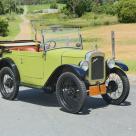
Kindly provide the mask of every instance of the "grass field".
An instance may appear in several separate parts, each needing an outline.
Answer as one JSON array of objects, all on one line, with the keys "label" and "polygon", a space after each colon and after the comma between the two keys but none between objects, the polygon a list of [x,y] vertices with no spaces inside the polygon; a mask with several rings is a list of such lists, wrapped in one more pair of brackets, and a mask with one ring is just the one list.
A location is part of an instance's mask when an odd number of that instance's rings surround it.
[{"label": "grass field", "polygon": [[100,15],[92,13],[87,13],[83,16],[80,18],[69,18],[63,14],[59,13],[55,14],[44,14],[32,15],[32,14],[27,17],[31,20],[39,20],[39,24],[36,21],[36,25],[39,25],[41,27],[41,26],[45,27],[47,25],[52,25],[56,24],[70,27],[82,27],[80,28],[94,26],[106,25],[117,24],[118,22],[118,20],[116,16],[112,16],[103,14]]},{"label": "grass field", "polygon": [[[124,62],[128,65],[130,70],[129,73],[135,73],[136,75],[136,30],[136,24],[117,24],[115,25],[101,26],[97,26],[87,27],[81,28],[81,32],[83,36],[84,45],[84,49],[89,50],[93,50],[95,45],[97,44],[100,50],[106,53],[106,57],[109,58],[111,58],[111,31],[115,31],[116,43],[116,59],[120,60]],[[73,37],[73,35],[70,36]]]},{"label": "grass field", "polygon": [[[89,50],[93,50],[95,45],[97,44],[100,50],[106,53],[107,58],[111,57],[111,31],[115,31],[116,41],[116,58],[123,61],[128,65],[130,70],[129,73],[135,73],[136,75],[136,24],[119,24],[116,16],[112,16],[104,15],[105,14],[98,15],[91,13],[87,13],[80,18],[69,18],[64,15],[59,13],[60,14],[30,14],[26,16],[31,20],[42,20],[38,22],[34,22],[35,27],[39,29],[46,28],[47,25],[60,25],[72,27],[79,27],[81,28],[81,32],[83,36],[84,45],[84,49]],[[4,38],[0,37],[0,40],[10,40],[14,38],[19,32],[20,31],[19,24],[21,21],[19,16],[15,16],[17,17],[10,17],[9,20],[9,36]],[[35,10],[39,10],[42,8],[47,8],[50,6],[48,5],[37,5],[35,6],[27,6],[28,10],[28,13],[32,12]],[[62,6],[64,5],[60,5],[60,9]]]},{"label": "grass field", "polygon": [[91,49],[93,48],[95,44],[99,44],[98,45],[100,49],[101,50],[106,53],[106,56],[109,57],[111,56],[111,31],[113,30],[115,31],[116,43],[116,57],[118,60],[122,60],[124,62],[128,65],[130,70],[129,73],[135,73],[136,75],[136,24],[116,24],[118,25],[100,26],[101,27],[86,28],[82,30],[82,33],[85,39],[90,39],[90,41],[86,42],[85,47],[85,49]]},{"label": "grass field", "polygon": [[[29,13],[33,13],[33,12],[41,10],[50,8],[50,4],[44,4],[40,5],[29,5],[27,6],[28,12]],[[64,7],[64,4],[58,4],[58,8],[61,9]]]},{"label": "grass field", "polygon": [[21,22],[21,20],[20,16],[14,15],[6,15],[5,18],[7,18],[9,23],[9,29],[8,27],[9,31],[8,36],[4,37],[1,37],[0,35],[0,40],[14,40],[15,36],[20,32],[20,26],[19,26]]}]

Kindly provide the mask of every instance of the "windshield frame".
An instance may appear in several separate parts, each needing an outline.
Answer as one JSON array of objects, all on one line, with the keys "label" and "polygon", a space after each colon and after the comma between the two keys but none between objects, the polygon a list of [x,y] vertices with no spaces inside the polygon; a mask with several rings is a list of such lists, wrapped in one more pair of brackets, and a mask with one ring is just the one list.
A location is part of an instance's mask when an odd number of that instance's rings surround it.
[{"label": "windshield frame", "polygon": [[[80,28],[75,28],[65,27],[67,28],[63,27],[54,26],[46,29],[42,29],[41,32],[42,39],[41,44],[41,45],[44,49],[44,51],[54,50],[54,49],[69,48],[78,49],[82,50],[83,48],[83,40],[82,36],[80,32]],[[46,41],[46,35],[47,31],[50,31],[51,30],[55,32],[59,30],[57,29],[65,29],[63,30],[68,29],[66,30],[71,29],[77,29],[78,41],[80,42],[77,42],[81,45],[78,47],[76,45],[74,46],[64,46],[60,47],[48,48],[50,49],[46,48],[46,43],[49,41]]]}]

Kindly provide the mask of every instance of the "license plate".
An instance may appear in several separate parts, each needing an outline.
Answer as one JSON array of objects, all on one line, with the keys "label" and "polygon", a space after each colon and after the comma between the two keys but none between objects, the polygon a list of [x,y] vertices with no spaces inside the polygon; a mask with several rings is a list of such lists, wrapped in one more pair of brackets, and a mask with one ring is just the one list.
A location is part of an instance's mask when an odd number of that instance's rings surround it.
[{"label": "license plate", "polygon": [[103,84],[102,85],[90,86],[88,91],[90,96],[94,96],[104,94],[108,93],[106,92],[107,88],[106,90],[106,86],[107,85]]}]

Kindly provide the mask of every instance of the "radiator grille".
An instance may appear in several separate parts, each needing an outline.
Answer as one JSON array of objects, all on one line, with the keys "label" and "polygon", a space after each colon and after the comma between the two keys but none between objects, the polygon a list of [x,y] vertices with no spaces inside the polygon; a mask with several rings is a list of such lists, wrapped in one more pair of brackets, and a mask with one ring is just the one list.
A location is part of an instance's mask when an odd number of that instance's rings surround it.
[{"label": "radiator grille", "polygon": [[104,77],[104,57],[100,56],[95,56],[97,57],[93,57],[91,60],[91,71],[92,73],[91,72],[92,80],[103,79]]}]

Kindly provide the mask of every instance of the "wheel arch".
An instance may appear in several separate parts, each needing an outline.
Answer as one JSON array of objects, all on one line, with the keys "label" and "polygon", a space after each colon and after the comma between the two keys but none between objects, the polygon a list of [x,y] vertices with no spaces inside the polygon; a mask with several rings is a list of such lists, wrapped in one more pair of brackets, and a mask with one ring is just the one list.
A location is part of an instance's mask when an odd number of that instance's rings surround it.
[{"label": "wheel arch", "polygon": [[106,64],[106,71],[107,77],[110,73],[110,71],[119,69],[120,70],[125,73],[125,72],[129,71],[129,69],[127,65],[122,62],[115,60],[115,66],[113,68],[109,68],[108,64],[107,66]]},{"label": "wheel arch", "polygon": [[118,61],[115,61],[115,65],[124,71],[129,71],[129,69],[127,65],[122,62]]},{"label": "wheel arch", "polygon": [[10,58],[2,58],[4,59],[0,60],[0,70],[4,67],[10,67],[13,71],[14,72],[18,82],[20,83],[20,76],[19,71],[14,61]]},{"label": "wheel arch", "polygon": [[86,75],[86,71],[85,71],[78,66],[76,65],[72,65],[64,64],[66,65],[62,65],[56,68],[47,81],[44,86],[51,86],[49,85],[53,84],[57,82],[57,80],[62,73],[67,72],[71,72],[75,74],[76,76],[82,80],[84,80]]}]

